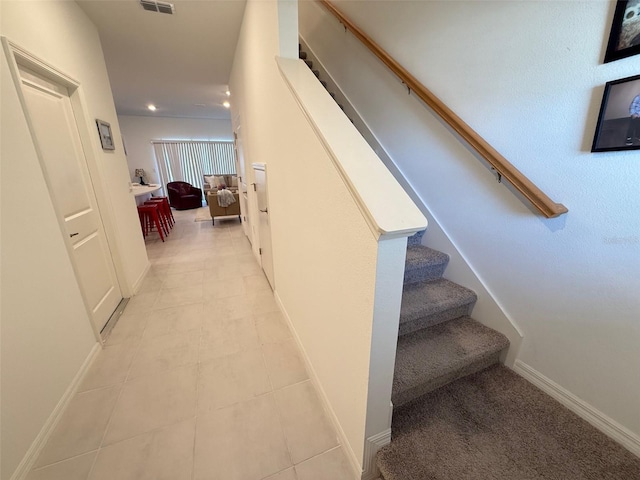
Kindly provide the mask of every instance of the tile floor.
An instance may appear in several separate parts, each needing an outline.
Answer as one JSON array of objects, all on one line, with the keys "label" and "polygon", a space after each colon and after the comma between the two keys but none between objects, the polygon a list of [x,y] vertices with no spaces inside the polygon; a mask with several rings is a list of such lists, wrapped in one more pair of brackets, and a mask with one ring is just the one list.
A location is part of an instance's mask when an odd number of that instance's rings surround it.
[{"label": "tile floor", "polygon": [[138,294],[130,301],[28,476],[28,480],[344,480],[354,480],[333,426],[326,417],[315,390],[306,373],[297,347],[275,302],[269,286],[255,260],[237,219],[195,222],[195,210],[176,212],[176,225],[164,243],[154,236],[146,239],[151,268]]}]

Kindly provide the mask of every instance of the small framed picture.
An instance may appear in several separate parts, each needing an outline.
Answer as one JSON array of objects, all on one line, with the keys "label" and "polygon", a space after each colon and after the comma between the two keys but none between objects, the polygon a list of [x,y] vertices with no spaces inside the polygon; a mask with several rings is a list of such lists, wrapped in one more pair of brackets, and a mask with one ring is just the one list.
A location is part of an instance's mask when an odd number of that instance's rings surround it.
[{"label": "small framed picture", "polygon": [[640,0],[618,0],[616,3],[616,8],[604,61],[606,63],[635,55],[640,53]]},{"label": "small framed picture", "polygon": [[115,150],[115,145],[113,139],[112,132],[110,126],[110,124],[102,120],[96,119],[96,122],[99,134],[102,147],[103,150]]},{"label": "small framed picture", "polygon": [[640,149],[640,75],[634,76],[606,83],[591,152]]}]

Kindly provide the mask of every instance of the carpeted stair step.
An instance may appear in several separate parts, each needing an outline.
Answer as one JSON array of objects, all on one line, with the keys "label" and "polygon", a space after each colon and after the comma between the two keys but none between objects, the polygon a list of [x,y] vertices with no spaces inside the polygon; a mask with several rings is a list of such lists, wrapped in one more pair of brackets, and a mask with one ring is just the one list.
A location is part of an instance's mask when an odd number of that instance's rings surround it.
[{"label": "carpeted stair step", "polygon": [[466,315],[469,315],[477,298],[476,294],[472,291],[448,280],[441,278],[432,281],[404,285],[400,316],[399,335],[401,336]]},{"label": "carpeted stair step", "polygon": [[440,278],[444,272],[450,257],[446,254],[422,245],[412,245],[407,248],[405,267],[404,283],[409,284],[433,280]]},{"label": "carpeted stair step", "polygon": [[398,342],[392,396],[394,409],[404,406],[430,392],[453,381],[481,370],[499,361],[500,353],[509,346],[509,341],[504,335],[491,329],[468,317],[462,317],[399,338]]},{"label": "carpeted stair step", "polygon": [[307,59],[307,52],[301,51],[299,51],[299,58],[304,60]]},{"label": "carpeted stair step", "polygon": [[318,78],[320,77],[320,73],[319,70],[312,70],[313,74]]},{"label": "carpeted stair step", "polygon": [[408,246],[416,245],[420,245],[422,243],[422,239],[426,231],[427,230],[423,230],[409,237],[408,238]]},{"label": "carpeted stair step", "polygon": [[305,59],[304,61],[307,66],[312,69],[313,67],[313,62],[310,60]]},{"label": "carpeted stair step", "polygon": [[518,375],[504,367],[497,365],[447,385],[425,396],[421,401],[394,412],[392,441],[377,453],[375,462],[386,480],[607,480],[640,479],[640,459]]}]

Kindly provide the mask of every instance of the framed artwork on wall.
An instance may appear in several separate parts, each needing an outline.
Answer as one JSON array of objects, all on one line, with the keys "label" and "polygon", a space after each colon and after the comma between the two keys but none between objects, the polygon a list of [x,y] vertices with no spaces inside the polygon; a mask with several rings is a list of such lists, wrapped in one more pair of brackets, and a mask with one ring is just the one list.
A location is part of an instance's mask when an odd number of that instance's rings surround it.
[{"label": "framed artwork on wall", "polygon": [[604,61],[606,63],[635,55],[640,53],[640,0],[618,0],[616,3],[616,8]]},{"label": "framed artwork on wall", "polygon": [[640,75],[634,76],[606,83],[591,152],[629,150],[640,149]]},{"label": "framed artwork on wall", "polygon": [[115,146],[110,126],[110,124],[102,120],[96,119],[96,122],[99,134],[102,147],[103,150],[115,150]]}]

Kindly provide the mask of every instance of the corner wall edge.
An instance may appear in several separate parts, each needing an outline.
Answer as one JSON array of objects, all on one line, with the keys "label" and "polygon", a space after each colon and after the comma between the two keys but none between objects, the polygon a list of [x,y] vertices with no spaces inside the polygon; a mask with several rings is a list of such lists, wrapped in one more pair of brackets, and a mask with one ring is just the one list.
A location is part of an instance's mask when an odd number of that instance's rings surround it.
[{"label": "corner wall edge", "polygon": [[10,478],[10,480],[24,480],[30,472],[38,457],[68,406],[97,355],[101,350],[101,344],[96,342],[87,356],[76,374],[50,415],[37,435],[18,466]]}]

